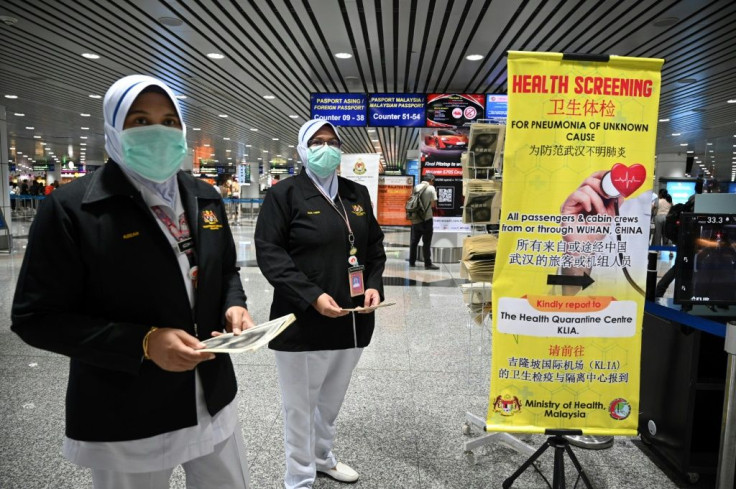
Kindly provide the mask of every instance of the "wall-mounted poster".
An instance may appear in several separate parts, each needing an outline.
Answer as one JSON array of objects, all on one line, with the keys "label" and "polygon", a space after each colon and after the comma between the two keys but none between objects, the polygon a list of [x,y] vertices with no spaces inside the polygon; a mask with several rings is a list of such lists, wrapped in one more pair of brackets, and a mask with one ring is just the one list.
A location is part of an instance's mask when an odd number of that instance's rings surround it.
[{"label": "wall-mounted poster", "polygon": [[442,127],[446,128],[461,127],[469,124],[480,118],[483,118],[485,113],[485,94],[428,94],[426,108],[426,127]]}]

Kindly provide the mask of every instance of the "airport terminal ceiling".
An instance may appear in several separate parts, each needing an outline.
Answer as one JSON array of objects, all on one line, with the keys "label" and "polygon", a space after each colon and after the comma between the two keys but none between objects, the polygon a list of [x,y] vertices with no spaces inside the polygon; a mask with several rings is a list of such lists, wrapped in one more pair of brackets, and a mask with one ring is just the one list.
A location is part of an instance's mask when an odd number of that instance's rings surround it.
[{"label": "airport terminal ceiling", "polygon": [[[607,0],[547,1],[465,0],[250,0],[228,1],[182,0],[3,0],[0,4],[0,104],[6,107],[10,154],[2,156],[23,163],[53,155],[85,154],[88,163],[101,163],[105,153],[101,98],[113,81],[127,74],[144,73],[164,79],[181,97],[189,144],[222,164],[280,158],[297,160],[295,146],[298,128],[310,115],[310,92],[506,93],[506,50],[569,52],[664,58],[657,154],[692,152],[708,168],[715,164],[718,179],[729,180],[736,153],[736,1]],[[395,168],[418,143],[417,129],[375,128],[347,128],[342,131],[346,152],[382,152],[387,168]],[[471,61],[468,55],[479,55],[483,58]]]}]

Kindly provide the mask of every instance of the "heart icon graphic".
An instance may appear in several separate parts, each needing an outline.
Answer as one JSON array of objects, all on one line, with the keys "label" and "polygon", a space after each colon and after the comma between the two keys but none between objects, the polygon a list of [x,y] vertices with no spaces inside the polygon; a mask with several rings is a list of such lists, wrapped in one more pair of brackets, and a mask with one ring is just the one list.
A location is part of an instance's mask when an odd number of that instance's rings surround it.
[{"label": "heart icon graphic", "polygon": [[627,197],[637,190],[644,182],[646,177],[646,168],[640,164],[635,164],[628,166],[617,162],[611,169],[610,173],[611,181],[613,185],[623,197]]}]

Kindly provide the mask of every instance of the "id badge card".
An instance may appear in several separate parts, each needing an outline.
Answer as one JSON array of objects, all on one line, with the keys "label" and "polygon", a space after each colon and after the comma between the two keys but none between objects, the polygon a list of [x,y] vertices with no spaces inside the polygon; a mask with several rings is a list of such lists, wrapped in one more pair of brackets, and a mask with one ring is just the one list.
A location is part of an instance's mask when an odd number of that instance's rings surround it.
[{"label": "id badge card", "polygon": [[351,293],[351,297],[354,297],[364,295],[365,290],[364,283],[363,274],[364,266],[355,266],[348,269],[350,291]]}]

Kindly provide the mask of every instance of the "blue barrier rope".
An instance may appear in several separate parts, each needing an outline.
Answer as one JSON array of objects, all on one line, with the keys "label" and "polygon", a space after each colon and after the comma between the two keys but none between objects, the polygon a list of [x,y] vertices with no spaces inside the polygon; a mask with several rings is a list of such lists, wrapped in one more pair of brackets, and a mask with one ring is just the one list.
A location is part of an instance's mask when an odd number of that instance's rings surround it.
[{"label": "blue barrier rope", "polygon": [[35,195],[37,196],[29,195],[19,195],[11,194],[10,197],[11,200],[41,200],[45,199],[46,195]]},{"label": "blue barrier rope", "polygon": [[714,335],[725,338],[726,326],[725,324],[699,316],[695,316],[682,311],[658,304],[654,302],[645,301],[645,311],[656,316]]},{"label": "blue barrier rope", "polygon": [[662,246],[658,245],[656,246],[650,246],[649,249],[651,251],[669,251],[674,252],[678,251],[676,246]]}]

